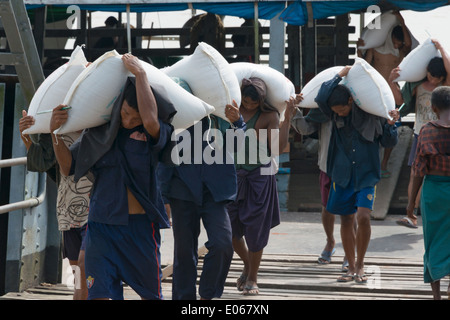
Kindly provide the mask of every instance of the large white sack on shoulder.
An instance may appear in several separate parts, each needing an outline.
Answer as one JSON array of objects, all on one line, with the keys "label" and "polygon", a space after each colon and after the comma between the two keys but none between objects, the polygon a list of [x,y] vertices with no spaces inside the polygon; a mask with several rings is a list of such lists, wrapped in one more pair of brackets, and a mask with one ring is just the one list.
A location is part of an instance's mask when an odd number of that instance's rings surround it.
[{"label": "large white sack on shoulder", "polygon": [[323,82],[330,80],[344,68],[344,66],[336,66],[324,70],[315,76],[305,85],[301,91],[303,95],[303,100],[300,102],[299,107],[304,108],[319,108],[315,100]]},{"label": "large white sack on shoulder", "polygon": [[435,57],[439,56],[439,52],[436,47],[433,43],[429,37],[428,39],[421,44],[409,53],[402,61],[399,65],[399,77],[394,81],[401,81],[414,82],[422,80],[426,77],[428,62]]},{"label": "large white sack on shoulder", "polygon": [[[388,36],[390,36],[389,33],[394,26],[399,23],[398,18],[391,12],[393,11],[389,11],[384,13],[377,17],[368,24],[363,30],[361,34],[361,39],[364,40],[364,46],[359,47],[359,49],[363,50],[372,48],[376,48],[384,44]],[[374,22],[379,18],[378,22],[380,23]],[[368,28],[369,25],[374,28]]]},{"label": "large white sack on shoulder", "polygon": [[65,97],[68,91],[75,80],[86,68],[87,61],[81,47],[77,46],[72,53],[69,61],[58,68],[47,77],[39,87],[31,100],[27,114],[34,117],[35,123],[29,128],[23,131],[23,134],[27,134],[50,133],[50,121],[53,108],[63,103]]},{"label": "large white sack on shoulder", "polygon": [[342,81],[342,85],[346,86],[350,91],[355,102],[361,109],[371,114],[385,118],[392,119],[388,112],[395,109],[395,100],[393,94],[389,85],[382,75],[377,71],[368,63],[364,59],[356,58],[354,63],[347,75]]},{"label": "large white sack on shoulder", "polygon": [[110,120],[112,108],[115,101],[120,95],[123,89],[127,79],[131,74],[126,68],[123,63],[120,55],[114,50],[106,53],[97,59],[82,72],[71,87],[65,98],[63,103],[72,107],[68,112],[68,121],[53,133],[58,134],[64,134],[98,126],[106,123]]},{"label": "large white sack on shoulder", "polygon": [[279,110],[280,114],[283,115],[286,107],[286,101],[291,97],[296,97],[295,88],[292,82],[282,73],[268,66],[246,62],[236,62],[230,64],[238,79],[240,86],[244,78],[249,79],[247,78],[255,77],[259,78],[265,82],[267,89],[267,94],[266,98],[267,102]]},{"label": "large white sack on shoulder", "polygon": [[[215,108],[186,90],[170,77],[162,71],[150,64],[143,61],[140,61],[147,75],[150,86],[156,83],[165,87],[170,94],[170,99],[177,111],[171,123],[176,131],[176,133],[193,125],[206,116],[214,112]],[[189,82],[185,81],[190,86]]]},{"label": "large white sack on shoulder", "polygon": [[193,54],[162,70],[168,77],[178,77],[186,81],[191,89],[193,94],[207,103],[215,107],[213,114],[218,116],[227,121],[229,121],[225,114],[225,106],[235,100],[238,105],[240,105],[241,97],[240,85],[236,76],[227,60],[214,48],[207,43],[201,42],[196,48]]}]

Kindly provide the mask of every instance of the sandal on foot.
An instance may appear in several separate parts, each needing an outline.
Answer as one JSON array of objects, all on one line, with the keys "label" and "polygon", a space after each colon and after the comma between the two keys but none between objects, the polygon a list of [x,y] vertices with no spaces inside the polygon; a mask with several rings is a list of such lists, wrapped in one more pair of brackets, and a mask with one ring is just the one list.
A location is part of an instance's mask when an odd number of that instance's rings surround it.
[{"label": "sandal on foot", "polygon": [[243,291],[244,289],[245,284],[247,279],[247,275],[241,274],[241,275],[237,280],[236,284],[238,292],[239,291]]},{"label": "sandal on foot", "polygon": [[338,276],[337,282],[350,282],[354,280],[355,276],[354,274],[345,274],[343,275],[339,277]]},{"label": "sandal on foot", "polygon": [[335,252],[336,251],[334,247],[332,250],[333,251],[329,251],[323,250],[319,258],[318,259],[318,263],[321,264],[329,264],[331,261],[332,254],[333,256]]},{"label": "sandal on foot", "polygon": [[418,228],[416,224],[417,224],[417,220],[415,224],[414,222],[411,218],[407,217],[405,217],[401,219],[396,221],[397,224],[410,228]]},{"label": "sandal on foot", "polygon": [[367,277],[364,273],[363,275],[356,275],[354,276],[355,280],[356,283],[359,284],[363,284],[367,283],[368,278]]},{"label": "sandal on foot", "polygon": [[347,272],[348,270],[349,264],[347,260],[344,260],[342,265],[341,270],[343,272]]},{"label": "sandal on foot", "polygon": [[244,295],[251,296],[255,296],[259,294],[259,288],[255,282],[253,285],[245,285],[244,289],[242,294]]},{"label": "sandal on foot", "polygon": [[388,170],[381,170],[381,178],[388,178],[392,175],[391,174]]}]

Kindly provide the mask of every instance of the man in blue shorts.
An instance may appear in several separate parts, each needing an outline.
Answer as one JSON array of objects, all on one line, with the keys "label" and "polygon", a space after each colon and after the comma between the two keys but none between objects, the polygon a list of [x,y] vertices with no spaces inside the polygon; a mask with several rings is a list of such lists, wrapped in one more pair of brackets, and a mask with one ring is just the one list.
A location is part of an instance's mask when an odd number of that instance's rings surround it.
[{"label": "man in blue shorts", "polygon": [[[370,223],[370,215],[375,197],[375,186],[381,177],[379,153],[379,145],[386,147],[394,147],[398,140],[397,130],[394,124],[399,115],[397,110],[391,111],[392,120],[383,119],[365,112],[356,105],[348,89],[338,83],[347,75],[351,67],[347,66],[330,80],[323,83],[315,100],[319,106],[320,110],[332,120],[332,131],[328,153],[327,166],[327,174],[331,177],[332,183],[326,209],[333,214],[341,215],[341,234],[344,250],[349,264],[347,273],[337,279],[341,282],[354,281],[358,283],[367,283],[367,278],[364,274],[364,258],[370,239],[371,230]],[[357,223],[356,235],[354,228],[355,218]],[[357,259],[355,259],[355,246]]]},{"label": "man in blue shorts", "polygon": [[[122,281],[126,283],[143,299],[162,299],[161,285],[160,246],[160,228],[170,227],[157,181],[156,168],[164,150],[170,139],[173,127],[168,123],[175,112],[174,106],[160,95],[164,88],[150,87],[147,76],[138,59],[130,54],[125,54],[122,58],[124,65],[134,76],[129,78],[122,93],[113,106],[111,121],[105,125],[85,130],[80,138],[69,149],[62,143],[58,143],[59,136],[52,135],[55,153],[63,175],[74,175],[75,181],[89,170],[95,181],[92,189],[86,243],[85,264],[88,299],[123,299]],[[54,109],[50,125],[52,132],[68,120],[67,111],[60,105]],[[163,108],[170,109],[167,113]]]}]

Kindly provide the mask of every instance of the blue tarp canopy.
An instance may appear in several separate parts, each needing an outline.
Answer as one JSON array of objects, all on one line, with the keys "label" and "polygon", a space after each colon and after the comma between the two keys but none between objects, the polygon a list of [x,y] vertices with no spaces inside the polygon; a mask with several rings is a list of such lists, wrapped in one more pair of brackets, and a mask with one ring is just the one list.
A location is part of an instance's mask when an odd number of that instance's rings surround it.
[{"label": "blue tarp canopy", "polygon": [[388,7],[403,10],[426,11],[450,4],[449,0],[374,0],[360,1],[356,0],[340,1],[272,1],[230,1],[224,2],[208,0],[177,1],[173,0],[160,1],[132,0],[49,0],[26,0],[24,1],[28,8],[45,5],[77,5],[83,10],[102,11],[125,12],[129,3],[131,12],[183,11],[192,8],[222,15],[236,16],[244,18],[254,18],[254,3],[258,2],[258,17],[261,19],[271,19],[281,12],[280,19],[289,24],[303,26],[308,22],[308,18],[319,19],[343,14],[363,10],[372,5],[378,5],[382,8]]},{"label": "blue tarp canopy", "polygon": [[[243,18],[254,18],[254,5],[255,1],[243,1],[235,2],[231,1],[225,2],[216,2],[212,1],[198,2],[193,1],[173,3],[171,2],[147,1],[147,3],[130,3],[130,12],[151,12],[174,11],[180,11],[187,10],[192,8],[221,15],[237,16]],[[81,10],[100,11],[123,12],[127,11],[127,1],[102,1],[106,4],[86,4],[87,1],[62,1],[26,0],[27,9],[29,9],[47,4],[51,4],[59,6],[77,5]],[[271,19],[284,10],[286,1],[262,1],[258,3],[258,17],[262,19]],[[97,2],[95,0],[91,3]]]},{"label": "blue tarp canopy", "polygon": [[309,12],[312,12],[313,19],[320,19],[343,14],[351,12],[364,10],[371,5],[377,5],[383,8],[392,8],[400,10],[427,11],[450,4],[450,1],[444,0],[417,0],[413,1],[399,0],[385,0],[383,1],[370,0],[366,1],[297,1],[289,5],[280,15],[280,19],[289,24],[296,25],[305,25],[308,21],[308,5],[309,7]]}]

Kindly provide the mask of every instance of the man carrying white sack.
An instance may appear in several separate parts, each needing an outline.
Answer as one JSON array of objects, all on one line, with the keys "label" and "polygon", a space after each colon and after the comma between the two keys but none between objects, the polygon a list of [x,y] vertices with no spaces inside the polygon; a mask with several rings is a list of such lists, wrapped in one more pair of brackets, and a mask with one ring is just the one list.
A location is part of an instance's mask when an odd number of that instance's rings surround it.
[{"label": "man carrying white sack", "polygon": [[[416,82],[406,82],[400,90],[399,84],[393,81],[399,77],[400,67],[393,68],[388,82],[392,90],[397,105],[405,104],[400,111],[400,116],[405,116],[411,113],[415,113],[414,132],[411,148],[408,160],[408,166],[412,166],[416,155],[416,149],[420,131],[423,126],[430,121],[437,120],[437,116],[433,111],[431,107],[431,97],[433,90],[440,86],[450,86],[450,56],[437,39],[432,39],[432,41],[443,57],[435,57],[429,61],[425,78]],[[416,197],[415,210],[405,217],[397,221],[398,224],[411,228],[417,228],[417,215],[420,204],[420,194]],[[411,196],[413,181],[411,173],[408,188],[408,198],[412,197]]]},{"label": "man carrying white sack", "polygon": [[[66,257],[74,271],[75,276],[84,279],[85,236],[86,232],[89,209],[89,197],[92,184],[87,177],[83,177],[76,183],[72,176],[64,176],[60,174],[53,149],[52,144],[52,139],[50,134],[38,134],[36,143],[32,141],[30,135],[21,133],[35,123],[35,119],[24,110],[22,112],[23,117],[19,121],[19,129],[23,141],[27,150],[27,170],[34,172],[46,172],[49,177],[56,182],[58,189],[57,194],[56,213],[58,224],[58,229],[61,233],[62,239],[62,255],[65,260]],[[73,298],[75,300],[85,300],[87,297],[87,288],[84,281],[79,281],[80,285],[75,287]],[[69,147],[79,136],[79,131],[61,136],[61,138]],[[75,284],[77,284],[79,279],[75,279]]]},{"label": "man carrying white sack", "polygon": [[[122,281],[126,283],[143,299],[162,299],[161,285],[160,246],[160,228],[170,227],[157,181],[156,170],[159,160],[169,142],[173,128],[169,123],[175,112],[174,106],[160,95],[162,88],[150,87],[146,74],[136,57],[126,53],[122,58],[124,65],[135,76],[129,78],[124,90],[114,104],[110,122],[101,126],[85,130],[80,138],[68,149],[56,135],[52,135],[55,153],[63,175],[74,174],[75,180],[90,170],[95,180],[92,192],[86,240],[86,253],[85,262],[88,299],[123,299]],[[50,127],[52,132],[66,122],[69,115],[62,104],[54,109]]]},{"label": "man carrying white sack", "polygon": [[[404,58],[411,51],[412,45],[412,40],[408,28],[406,27],[404,19],[398,11],[394,12],[400,24],[393,27],[384,44],[380,47],[368,49],[364,52],[360,49],[357,50],[358,57],[362,57],[370,64],[388,81],[392,69],[398,66]],[[381,164],[381,178],[387,178],[391,176],[391,174],[388,170],[388,162],[393,149],[394,148],[386,148],[384,151],[384,155]],[[359,47],[364,45],[364,41],[360,38],[357,45]]]},{"label": "man carrying white sack", "polygon": [[398,17],[399,24],[393,27],[389,33],[384,44],[376,48],[371,48],[364,51],[358,48],[364,46],[364,40],[360,38],[357,44],[358,49],[357,51],[358,57],[364,58],[371,65],[387,80],[388,80],[391,70],[399,65],[405,56],[411,51],[412,45],[411,37],[409,31],[401,14],[398,11],[393,13]]},{"label": "man carrying white sack", "polygon": [[[341,219],[341,236],[345,254],[348,261],[348,271],[336,280],[340,282],[348,282],[353,280],[357,283],[367,283],[367,277],[364,273],[364,260],[371,234],[370,215],[375,197],[375,187],[380,179],[379,145],[386,147],[392,147],[398,142],[397,128],[393,125],[398,117],[398,110],[389,111],[393,120],[388,120],[369,114],[357,106],[347,88],[339,83],[348,73],[351,67],[344,68],[330,80],[323,83],[315,100],[321,111],[332,120],[332,132],[328,151],[327,166],[327,173],[330,177],[332,182],[326,208],[329,213],[340,215]],[[354,228],[355,221],[357,225],[356,234]]]}]

